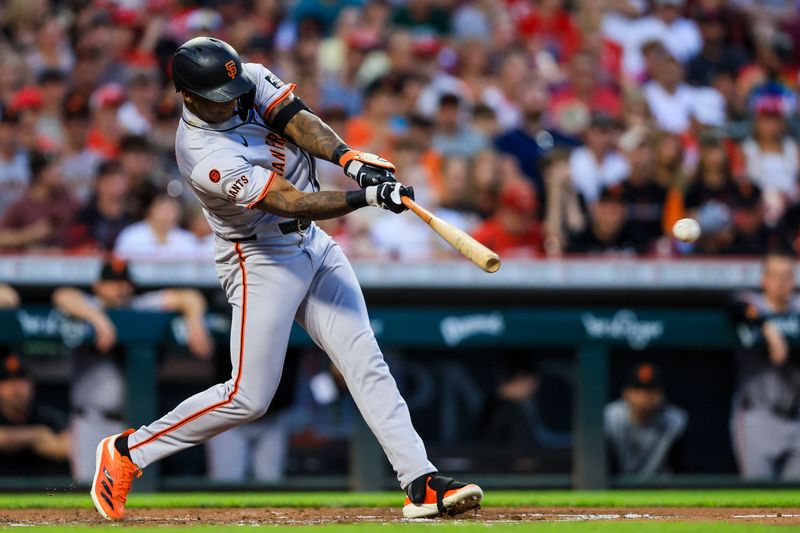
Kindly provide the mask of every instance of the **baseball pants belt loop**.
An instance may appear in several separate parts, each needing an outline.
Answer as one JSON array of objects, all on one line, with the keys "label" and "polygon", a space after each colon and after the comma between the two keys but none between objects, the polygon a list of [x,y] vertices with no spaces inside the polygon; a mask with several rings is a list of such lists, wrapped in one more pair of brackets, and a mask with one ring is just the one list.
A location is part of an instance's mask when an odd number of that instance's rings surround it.
[{"label": "baseball pants belt loop", "polygon": [[278,227],[281,233],[285,235],[296,232],[301,234],[305,232],[311,225],[311,220],[296,219],[283,222],[278,224]]}]

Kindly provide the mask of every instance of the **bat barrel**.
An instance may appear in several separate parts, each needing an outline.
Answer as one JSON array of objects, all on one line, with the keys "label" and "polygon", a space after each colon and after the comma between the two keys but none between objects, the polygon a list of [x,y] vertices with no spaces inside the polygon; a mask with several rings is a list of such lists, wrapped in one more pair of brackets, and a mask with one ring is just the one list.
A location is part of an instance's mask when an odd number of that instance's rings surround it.
[{"label": "bat barrel", "polygon": [[413,212],[424,221],[444,240],[458,251],[466,258],[488,273],[493,273],[500,269],[501,263],[498,254],[488,248],[463,231],[433,215],[408,197],[403,197],[402,201],[407,208]]}]

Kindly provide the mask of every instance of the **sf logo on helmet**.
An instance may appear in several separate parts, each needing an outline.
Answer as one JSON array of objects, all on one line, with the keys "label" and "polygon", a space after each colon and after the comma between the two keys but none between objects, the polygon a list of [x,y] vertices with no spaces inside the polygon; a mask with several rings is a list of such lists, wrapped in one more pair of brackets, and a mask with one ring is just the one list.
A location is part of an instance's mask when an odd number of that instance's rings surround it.
[{"label": "sf logo on helmet", "polygon": [[237,72],[237,68],[236,64],[234,60],[229,60],[225,65],[228,75],[231,79],[235,79]]}]

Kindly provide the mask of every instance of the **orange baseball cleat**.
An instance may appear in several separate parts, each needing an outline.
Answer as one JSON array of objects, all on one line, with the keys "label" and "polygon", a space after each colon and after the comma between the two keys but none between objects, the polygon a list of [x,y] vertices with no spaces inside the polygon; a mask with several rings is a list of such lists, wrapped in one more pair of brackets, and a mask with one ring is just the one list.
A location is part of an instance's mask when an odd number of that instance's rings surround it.
[{"label": "orange baseball cleat", "polygon": [[484,493],[478,485],[460,482],[434,473],[435,474],[426,474],[415,480],[407,489],[408,495],[403,506],[403,514],[405,518],[426,518],[444,515],[455,516],[469,510],[479,508]]},{"label": "orange baseball cleat", "polygon": [[107,437],[98,444],[96,454],[96,469],[90,493],[93,502],[97,510],[106,520],[120,520],[124,517],[125,505],[133,478],[141,476],[141,470],[127,457],[122,455],[115,447],[115,442],[117,438],[126,436],[134,432],[134,429],[129,429],[122,433]]}]

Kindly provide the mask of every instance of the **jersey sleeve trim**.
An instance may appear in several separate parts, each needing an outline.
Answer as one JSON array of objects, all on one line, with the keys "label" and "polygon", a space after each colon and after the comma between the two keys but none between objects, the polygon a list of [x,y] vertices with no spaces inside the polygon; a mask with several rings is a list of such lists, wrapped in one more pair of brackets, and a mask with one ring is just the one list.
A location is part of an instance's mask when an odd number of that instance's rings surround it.
[{"label": "jersey sleeve trim", "polygon": [[265,197],[269,191],[275,179],[275,173],[270,171],[269,173],[269,177],[261,192],[258,197],[254,201],[247,205],[247,209],[252,209],[256,207]]},{"label": "jersey sleeve trim", "polygon": [[296,84],[291,83],[286,86],[281,94],[267,107],[261,117],[266,121],[270,113],[274,108],[278,104],[288,97],[296,87]]}]

